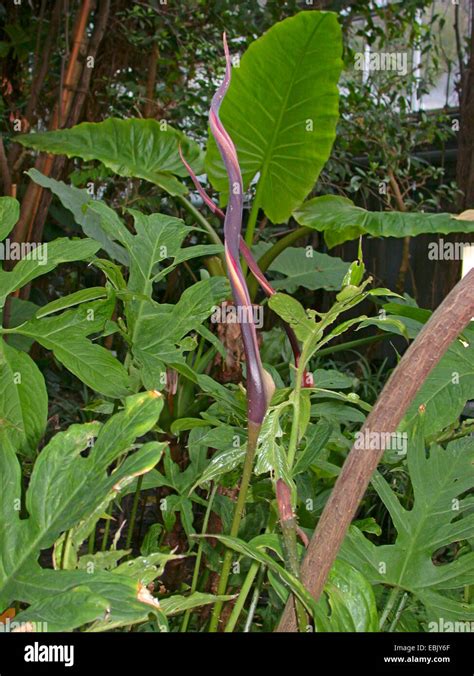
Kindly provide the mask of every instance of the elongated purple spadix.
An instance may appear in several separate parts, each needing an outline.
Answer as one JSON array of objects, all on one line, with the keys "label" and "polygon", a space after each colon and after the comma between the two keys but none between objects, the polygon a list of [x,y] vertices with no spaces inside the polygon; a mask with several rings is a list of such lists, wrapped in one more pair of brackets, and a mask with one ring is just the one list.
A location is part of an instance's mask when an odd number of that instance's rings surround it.
[{"label": "elongated purple spadix", "polygon": [[209,117],[210,128],[222,157],[229,179],[229,199],[224,222],[225,255],[229,278],[233,294],[235,305],[243,310],[239,315],[245,319],[240,325],[246,358],[247,372],[247,388],[248,418],[250,422],[257,426],[261,425],[274,389],[272,378],[263,368],[258,347],[256,328],[253,319],[253,308],[240,264],[239,252],[243,207],[243,183],[236,150],[233,142],[219,118],[219,108],[230,84],[231,74],[231,62],[225,34],[223,38],[226,61],[226,71],[224,79],[212,99]]}]

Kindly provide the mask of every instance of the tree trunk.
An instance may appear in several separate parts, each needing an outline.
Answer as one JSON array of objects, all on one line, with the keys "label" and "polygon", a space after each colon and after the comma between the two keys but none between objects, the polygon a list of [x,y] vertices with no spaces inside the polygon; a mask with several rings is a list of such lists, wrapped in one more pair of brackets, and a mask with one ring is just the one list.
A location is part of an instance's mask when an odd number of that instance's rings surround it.
[{"label": "tree trunk", "polygon": [[[81,46],[87,41],[86,28],[92,5],[92,0],[84,0],[77,15],[73,34],[73,45],[61,91],[59,102],[55,105],[50,123],[49,130],[55,130],[66,116],[72,101],[73,91],[77,83],[80,73],[78,61]],[[40,205],[43,189],[31,180],[22,201],[20,218],[13,232],[13,239],[17,242],[26,242],[31,234]],[[46,175],[50,175],[53,164],[53,156],[40,154],[35,164],[36,168]]]},{"label": "tree trunk", "polygon": [[149,58],[146,91],[145,97],[146,97],[143,114],[145,118],[152,118],[156,115],[157,107],[155,100],[155,90],[159,52],[156,42],[154,42],[152,47]]}]

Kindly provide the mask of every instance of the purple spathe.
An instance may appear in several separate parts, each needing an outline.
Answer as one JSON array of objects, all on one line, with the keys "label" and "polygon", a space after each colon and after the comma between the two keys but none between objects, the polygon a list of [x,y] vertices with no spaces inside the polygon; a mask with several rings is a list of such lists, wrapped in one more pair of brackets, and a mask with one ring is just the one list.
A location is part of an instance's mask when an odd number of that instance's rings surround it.
[{"label": "purple spathe", "polygon": [[233,294],[235,305],[246,310],[241,314],[249,320],[240,325],[245,351],[247,370],[247,405],[249,422],[260,427],[265,415],[274,386],[271,377],[263,368],[258,347],[256,328],[253,321],[252,305],[240,264],[239,253],[243,208],[243,183],[236,150],[233,142],[219,118],[219,108],[230,84],[231,72],[230,56],[225,35],[223,36],[226,61],[226,70],[224,79],[212,99],[209,117],[210,128],[222,157],[229,179],[229,199],[224,222],[225,254],[229,278]]}]

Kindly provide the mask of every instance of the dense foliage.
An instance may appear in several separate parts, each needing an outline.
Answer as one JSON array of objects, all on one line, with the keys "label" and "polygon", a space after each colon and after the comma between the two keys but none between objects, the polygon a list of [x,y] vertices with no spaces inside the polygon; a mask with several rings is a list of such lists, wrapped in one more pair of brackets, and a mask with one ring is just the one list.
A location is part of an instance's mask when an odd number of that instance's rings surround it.
[{"label": "dense foliage", "polygon": [[[349,17],[330,12],[278,10],[271,2],[251,37],[247,32],[249,3],[237,3],[233,13],[227,8],[210,27],[204,10],[161,26],[154,39],[167,73],[155,115],[135,116],[129,99],[140,102],[140,85],[133,72],[103,89],[107,120],[11,136],[27,157],[70,158],[68,181],[32,166],[26,175],[53,200],[43,243],[18,242],[33,245],[22,259],[0,271],[0,297],[4,315],[0,350],[0,612],[15,609],[15,621],[46,622],[48,630],[225,631],[274,631],[288,598],[293,595],[301,631],[428,631],[432,622],[474,621],[473,487],[473,421],[462,415],[467,401],[474,396],[474,332],[469,325],[423,383],[399,430],[400,447],[387,449],[328,577],[323,596],[316,602],[300,580],[299,564],[343,463],[395,362],[368,359],[352,350],[362,334],[362,345],[390,339],[400,351],[417,335],[431,314],[401,289],[379,287],[365,269],[363,253],[366,239],[474,232],[473,214],[452,204],[458,190],[431,167],[414,167],[407,159],[407,146],[448,139],[451,132],[446,117],[426,119],[410,136],[403,132],[411,125],[401,91],[371,98],[351,82],[339,96],[341,72],[355,54],[348,37]],[[253,303],[253,318],[234,319],[239,305],[229,285],[220,215],[233,200],[228,168],[203,119],[221,74],[221,28],[231,21],[230,53],[240,52],[219,115],[234,144],[242,176],[246,242],[251,251],[241,263]],[[245,390],[255,373],[238,322],[260,327],[257,348],[275,389],[253,447],[248,422],[253,410]],[[20,201],[7,195],[0,199],[0,237],[6,252],[18,232]],[[137,3],[114,18],[134,28],[128,38],[140,50],[142,29],[158,15]],[[369,157],[365,171],[352,175],[348,144],[358,136],[359,152]],[[359,239],[358,255],[351,263],[329,254],[332,246]],[[414,175],[422,177],[423,189],[396,203]],[[388,199],[375,205],[370,196],[386,178]],[[410,2],[398,31],[401,35],[419,6]],[[25,59],[32,45],[15,43],[15,60]],[[372,138],[364,132],[384,118],[383,134]],[[325,291],[325,309],[309,301],[316,291]],[[214,203],[203,194],[203,187],[219,196]],[[200,62],[188,63],[198,49]]]}]

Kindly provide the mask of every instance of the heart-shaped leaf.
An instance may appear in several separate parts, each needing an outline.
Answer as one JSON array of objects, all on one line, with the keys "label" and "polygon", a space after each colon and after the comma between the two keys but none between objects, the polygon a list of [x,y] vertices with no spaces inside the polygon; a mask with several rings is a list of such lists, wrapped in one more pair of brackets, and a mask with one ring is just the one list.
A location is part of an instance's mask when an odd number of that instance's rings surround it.
[{"label": "heart-shaped leaf", "polygon": [[[342,48],[341,33],[336,14],[328,12],[306,11],[278,23],[252,44],[244,54],[238,68],[233,68],[231,84],[221,107],[220,116],[236,147],[245,190],[258,173],[257,203],[274,223],[286,221],[294,210],[311,190],[329,156],[335,135],[338,112],[338,95],[337,84],[342,66],[341,55]],[[224,194],[228,191],[228,179],[214,140],[210,139],[206,159],[207,170],[213,186]]]}]

